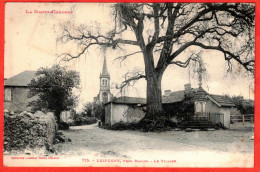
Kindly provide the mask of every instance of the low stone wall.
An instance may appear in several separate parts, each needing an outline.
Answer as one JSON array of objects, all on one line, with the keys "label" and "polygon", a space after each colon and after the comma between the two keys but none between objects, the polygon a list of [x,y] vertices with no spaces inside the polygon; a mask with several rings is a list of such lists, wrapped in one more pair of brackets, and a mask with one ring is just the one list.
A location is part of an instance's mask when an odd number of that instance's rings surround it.
[{"label": "low stone wall", "polygon": [[55,134],[58,128],[55,118],[53,113],[48,113],[44,114],[43,112],[39,111],[33,114],[28,112],[23,112],[19,114],[13,114],[15,113],[4,111],[4,151],[18,150],[22,150],[26,148],[34,148],[45,147],[48,149],[52,146],[55,138]]}]

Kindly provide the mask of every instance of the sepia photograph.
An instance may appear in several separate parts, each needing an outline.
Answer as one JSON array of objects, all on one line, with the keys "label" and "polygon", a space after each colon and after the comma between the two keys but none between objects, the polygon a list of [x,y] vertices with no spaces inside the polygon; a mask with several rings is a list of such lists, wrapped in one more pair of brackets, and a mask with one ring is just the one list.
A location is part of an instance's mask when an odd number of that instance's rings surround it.
[{"label": "sepia photograph", "polygon": [[255,3],[98,3],[6,2],[5,7],[4,80],[4,136],[3,165],[7,167],[207,167],[235,167],[254,168],[255,82]]}]

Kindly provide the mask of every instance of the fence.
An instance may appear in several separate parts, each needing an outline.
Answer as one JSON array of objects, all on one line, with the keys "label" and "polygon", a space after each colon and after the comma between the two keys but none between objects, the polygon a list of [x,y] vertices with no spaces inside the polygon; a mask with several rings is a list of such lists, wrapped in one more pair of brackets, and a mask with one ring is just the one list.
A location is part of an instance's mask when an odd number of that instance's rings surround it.
[{"label": "fence", "polygon": [[196,116],[196,115],[192,117],[192,120],[195,121],[209,121],[214,123],[218,123],[222,122],[220,123],[224,124],[224,114],[220,113],[206,113],[205,116]]},{"label": "fence", "polygon": [[194,116],[193,119],[192,117],[193,121],[207,121],[212,122],[216,124],[216,123],[220,123],[224,124],[224,114],[220,113],[206,113],[205,116]]},{"label": "fence", "polygon": [[231,121],[236,122],[242,122],[244,124],[246,122],[254,122],[254,114],[244,114],[240,115],[232,115],[231,117]]},{"label": "fence", "polygon": [[220,113],[210,113],[208,114],[209,120],[210,121],[216,124],[216,123],[220,123],[224,124],[224,114]]}]

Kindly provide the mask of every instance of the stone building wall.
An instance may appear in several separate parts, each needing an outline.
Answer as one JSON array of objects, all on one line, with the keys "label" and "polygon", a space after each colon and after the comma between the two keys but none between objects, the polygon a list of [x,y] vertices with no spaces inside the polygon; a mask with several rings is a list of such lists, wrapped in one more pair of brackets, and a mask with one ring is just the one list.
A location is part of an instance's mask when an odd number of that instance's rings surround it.
[{"label": "stone building wall", "polygon": [[9,111],[20,112],[27,111],[31,111],[31,109],[32,108],[28,107],[29,102],[36,99],[36,97],[30,98],[28,96],[29,92],[29,88],[27,87],[5,87],[5,89],[10,89],[11,91],[11,100],[9,101],[4,101],[4,109]]}]

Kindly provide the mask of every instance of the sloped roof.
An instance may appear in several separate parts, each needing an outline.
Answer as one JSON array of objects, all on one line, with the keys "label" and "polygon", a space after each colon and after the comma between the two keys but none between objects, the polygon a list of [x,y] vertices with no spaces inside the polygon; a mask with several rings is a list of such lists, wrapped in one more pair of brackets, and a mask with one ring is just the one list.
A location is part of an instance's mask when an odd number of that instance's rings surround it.
[{"label": "sloped roof", "polygon": [[212,94],[208,95],[212,98],[218,103],[222,106],[235,106],[235,105],[231,99],[226,96],[216,95]]},{"label": "sloped roof", "polygon": [[[203,94],[209,96],[211,101],[214,100],[213,102],[221,106],[228,107],[236,106],[235,105],[231,99],[225,96],[215,95],[212,94],[208,95],[208,93],[203,89],[195,88],[191,88],[190,92],[193,93],[195,93],[195,98],[197,93],[200,94],[203,90]],[[114,99],[107,103],[106,104],[110,103],[127,104],[146,104],[146,98],[132,97],[123,96],[123,97],[114,98]],[[184,90],[180,90],[182,91],[177,91],[173,92],[168,96],[163,96],[162,99],[162,103],[164,104],[168,104],[173,103],[180,102],[184,100],[186,91]]]},{"label": "sloped roof", "polygon": [[163,96],[162,98],[162,102],[165,103],[173,103],[182,101],[184,98],[185,93],[183,89],[182,91],[177,91],[173,92],[168,96]]},{"label": "sloped roof", "polygon": [[27,70],[25,71],[20,73],[4,81],[4,86],[28,86],[28,85],[35,76],[36,71],[31,71]]},{"label": "sloped roof", "polygon": [[145,98],[133,97],[122,96],[122,97],[115,98],[109,102],[107,103],[113,102],[111,103],[126,104],[146,104],[146,100]]},{"label": "sloped roof", "polygon": [[106,57],[104,57],[103,67],[102,72],[100,76],[101,77],[110,77],[110,75],[107,68]]},{"label": "sloped roof", "polygon": [[[186,91],[185,90],[182,90],[173,92],[168,96],[163,96],[162,98],[162,102],[165,103],[174,103],[179,102],[184,100]],[[191,93],[195,93],[198,92],[199,89],[197,88],[191,88],[190,91]]]},{"label": "sloped roof", "polygon": [[205,101],[207,98],[206,97],[208,94],[204,89],[200,87],[200,88],[197,89],[195,93],[194,98],[196,101]]}]

